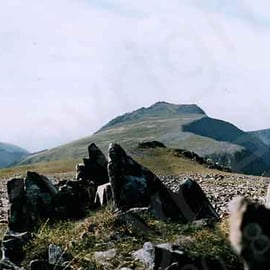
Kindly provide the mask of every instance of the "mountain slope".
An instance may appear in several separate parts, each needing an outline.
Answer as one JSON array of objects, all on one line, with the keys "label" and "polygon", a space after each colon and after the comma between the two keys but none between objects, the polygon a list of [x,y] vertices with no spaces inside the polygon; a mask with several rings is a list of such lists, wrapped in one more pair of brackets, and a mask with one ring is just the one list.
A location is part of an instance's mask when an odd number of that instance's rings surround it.
[{"label": "mountain slope", "polygon": [[61,159],[72,159],[87,156],[87,145],[94,142],[104,151],[106,152],[109,142],[115,142],[120,144],[125,148],[131,150],[140,142],[154,140],[159,141],[172,148],[176,148],[187,149],[196,153],[201,156],[209,157],[225,166],[230,166],[234,171],[255,174],[261,174],[269,170],[270,166],[265,160],[269,152],[268,148],[265,144],[255,137],[248,134],[227,122],[209,118],[202,109],[195,105],[179,105],[163,102],[159,102],[147,108],[142,108],[130,113],[125,114],[112,120],[93,135],[73,142],[30,157],[23,162],[24,164]]},{"label": "mountain slope", "polygon": [[4,168],[9,166],[21,160],[26,157],[29,153],[24,149],[14,145],[5,143],[0,143],[0,168]]},{"label": "mountain slope", "polygon": [[248,133],[254,136],[255,136],[261,140],[262,142],[270,147],[270,129],[265,129],[261,130],[249,132]]},{"label": "mountain slope", "polygon": [[[252,134],[243,131],[238,128],[230,123],[221,120],[205,117],[183,126],[183,131],[190,132],[202,136],[238,145],[243,147],[243,151],[237,154],[234,164],[229,164],[237,171],[246,171],[258,174],[262,173],[269,170],[270,166],[270,150],[269,146],[263,143],[264,142]],[[219,157],[212,155],[216,159]]]}]

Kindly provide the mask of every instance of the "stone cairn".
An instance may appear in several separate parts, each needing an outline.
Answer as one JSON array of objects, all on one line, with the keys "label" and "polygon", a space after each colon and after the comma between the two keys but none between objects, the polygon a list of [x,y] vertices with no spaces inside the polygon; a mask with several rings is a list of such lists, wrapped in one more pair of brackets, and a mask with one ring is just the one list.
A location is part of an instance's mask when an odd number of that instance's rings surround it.
[{"label": "stone cairn", "polygon": [[[127,154],[119,144],[110,144],[108,152],[108,161],[96,144],[91,144],[88,148],[89,158],[85,158],[82,163],[76,166],[76,180],[65,180],[54,184],[47,178],[34,172],[27,172],[26,178],[12,178],[7,184],[9,204],[8,229],[2,241],[2,259],[0,263],[0,269],[23,269],[18,267],[24,258],[23,248],[26,243],[30,241],[37,228],[43,220],[76,219],[84,217],[88,209],[94,210],[110,202],[123,222],[136,224],[144,230],[148,229],[147,225],[137,217],[135,211],[148,211],[155,217],[167,222],[190,223],[196,220],[210,219],[218,222],[219,216],[198,184],[191,179],[185,179],[180,185],[179,191],[175,193],[168,189],[156,175],[138,163]],[[54,246],[49,246],[48,261],[33,261],[29,269],[69,269],[64,261],[60,260],[61,256],[61,248]],[[165,267],[177,262],[178,254],[172,247],[154,246],[150,246],[158,253],[163,250],[175,258]]]}]

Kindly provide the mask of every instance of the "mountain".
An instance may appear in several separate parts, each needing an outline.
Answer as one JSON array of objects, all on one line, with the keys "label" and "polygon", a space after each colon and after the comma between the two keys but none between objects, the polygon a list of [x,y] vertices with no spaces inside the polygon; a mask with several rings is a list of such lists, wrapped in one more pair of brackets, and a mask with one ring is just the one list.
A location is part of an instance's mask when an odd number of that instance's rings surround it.
[{"label": "mountain", "polygon": [[5,143],[0,143],[0,168],[4,168],[12,165],[20,161],[28,155],[30,153],[24,149],[14,145]]},{"label": "mountain", "polygon": [[195,104],[187,105],[182,105],[172,104],[165,102],[158,102],[147,108],[141,108],[132,112],[116,117],[91,136],[49,150],[39,154],[33,155],[23,161],[23,164],[46,161],[64,159],[72,159],[87,156],[87,145],[94,142],[104,151],[106,151],[109,143],[114,142],[121,144],[124,148],[131,150],[140,142],[150,141],[154,140],[159,141],[172,148],[186,149],[194,152],[203,157],[210,158],[224,166],[230,166],[233,171],[254,174],[262,174],[270,171],[270,163],[269,159],[270,153],[268,146],[255,136],[245,132],[230,123],[208,117],[204,111]]},{"label": "mountain", "polygon": [[261,130],[248,132],[250,134],[257,137],[258,138],[265,144],[269,146],[270,148],[270,129],[265,129]]}]

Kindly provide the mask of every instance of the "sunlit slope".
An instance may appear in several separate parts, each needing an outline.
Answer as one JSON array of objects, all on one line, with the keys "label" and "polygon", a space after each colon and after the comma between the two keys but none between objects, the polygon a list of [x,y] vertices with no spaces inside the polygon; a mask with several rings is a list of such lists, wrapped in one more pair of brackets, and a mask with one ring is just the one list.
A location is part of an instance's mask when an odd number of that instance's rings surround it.
[{"label": "sunlit slope", "polygon": [[168,147],[186,149],[195,152],[201,156],[211,158],[215,161],[225,166],[230,166],[233,171],[254,174],[261,174],[269,172],[270,164],[267,160],[269,149],[261,140],[241,130],[230,123],[208,117],[203,110],[196,105],[179,105],[163,102],[159,102],[147,108],[142,108],[130,113],[127,113],[112,120],[93,135],[47,151],[39,154],[33,155],[23,161],[23,164],[56,160],[65,160],[81,158],[87,156],[87,146],[91,143],[96,143],[106,154],[109,143],[113,142],[121,144],[126,150],[132,150],[139,142],[155,140],[162,142]]}]

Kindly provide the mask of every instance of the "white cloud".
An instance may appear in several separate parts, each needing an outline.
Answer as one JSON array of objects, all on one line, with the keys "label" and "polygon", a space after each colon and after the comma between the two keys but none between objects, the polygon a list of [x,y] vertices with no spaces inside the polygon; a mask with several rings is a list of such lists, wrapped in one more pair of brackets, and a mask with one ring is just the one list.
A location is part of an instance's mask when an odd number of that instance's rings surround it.
[{"label": "white cloud", "polygon": [[233,122],[245,129],[270,128],[267,105],[270,61],[269,47],[270,41],[268,18],[269,3],[265,1],[238,0],[222,2],[217,0],[199,1],[184,1],[138,0],[134,1],[120,0],[46,0],[16,0],[0,2],[0,62],[1,130],[0,141],[7,141],[19,144],[33,150],[49,147],[88,135],[117,115],[160,100],[165,100],[177,103],[199,103],[210,115]]}]

